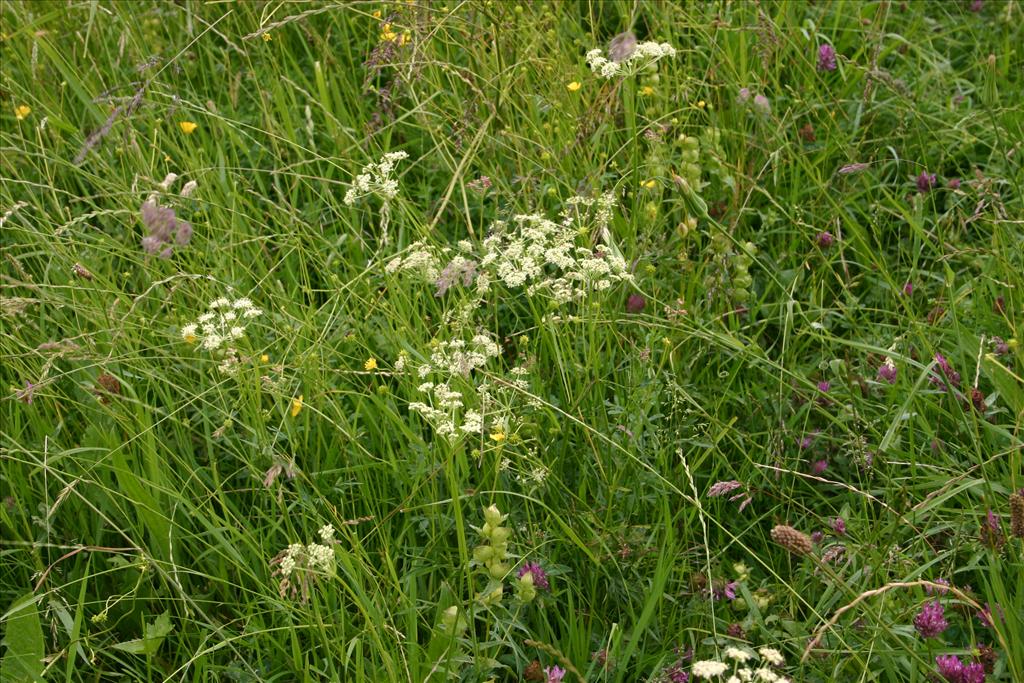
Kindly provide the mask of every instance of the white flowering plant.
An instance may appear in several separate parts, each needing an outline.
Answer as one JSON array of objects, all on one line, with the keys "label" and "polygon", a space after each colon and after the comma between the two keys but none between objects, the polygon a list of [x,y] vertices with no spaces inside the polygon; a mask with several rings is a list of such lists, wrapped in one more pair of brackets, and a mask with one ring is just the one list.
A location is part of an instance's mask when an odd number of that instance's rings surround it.
[{"label": "white flowering plant", "polygon": [[181,329],[181,337],[186,343],[195,344],[207,351],[219,353],[225,358],[221,366],[221,371],[230,372],[237,362],[237,353],[232,344],[246,335],[246,327],[250,321],[262,315],[263,311],[254,305],[249,298],[240,298],[233,300],[224,297],[220,297],[211,302],[207,311],[198,317],[196,321],[184,325]]},{"label": "white flowering plant", "polygon": [[659,43],[652,41],[647,41],[638,44],[626,55],[619,60],[605,56],[604,51],[599,48],[592,49],[586,53],[585,59],[592,72],[602,78],[607,79],[632,76],[652,66],[662,59],[668,57],[673,57],[677,54],[675,48],[667,43]]},{"label": "white flowering plant", "polygon": [[350,206],[366,196],[375,195],[381,198],[385,203],[395,198],[399,191],[398,181],[393,175],[397,162],[408,158],[408,153],[403,151],[385,153],[379,162],[371,163],[365,166],[360,174],[356,176],[351,187],[347,191],[343,202]]},{"label": "white flowering plant", "polygon": [[333,577],[336,571],[334,546],[336,542],[334,538],[335,530],[332,524],[326,524],[318,532],[320,543],[313,542],[309,544],[293,543],[279,553],[271,560],[270,565],[276,568],[271,576],[280,577],[278,588],[280,596],[298,598],[303,602],[308,601],[311,585],[319,579]]}]

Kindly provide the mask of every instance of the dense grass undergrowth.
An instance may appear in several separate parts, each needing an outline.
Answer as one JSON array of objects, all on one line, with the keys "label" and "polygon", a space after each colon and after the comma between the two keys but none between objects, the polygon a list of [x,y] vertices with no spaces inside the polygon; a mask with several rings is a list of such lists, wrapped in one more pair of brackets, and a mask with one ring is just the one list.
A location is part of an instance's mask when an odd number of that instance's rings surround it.
[{"label": "dense grass undergrowth", "polygon": [[343,2],[10,2],[0,3],[0,314],[3,362],[0,366],[0,619],[3,681],[921,681],[1024,681],[1024,350],[1021,346],[1024,273],[1022,9],[1020,2],[616,2],[555,1]]}]

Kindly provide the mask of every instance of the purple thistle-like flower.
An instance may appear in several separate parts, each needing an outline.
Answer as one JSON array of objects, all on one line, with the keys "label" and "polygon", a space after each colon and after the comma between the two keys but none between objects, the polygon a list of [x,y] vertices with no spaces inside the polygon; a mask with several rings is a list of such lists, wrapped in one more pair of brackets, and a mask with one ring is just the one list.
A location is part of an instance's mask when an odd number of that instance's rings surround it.
[{"label": "purple thistle-like flower", "polygon": [[963,666],[961,677],[961,683],[984,683],[986,676],[984,665],[979,662],[972,662]]},{"label": "purple thistle-like flower", "polygon": [[820,544],[824,539],[824,532],[818,530],[811,533],[811,537],[812,543],[816,544]]},{"label": "purple thistle-like flower", "polygon": [[916,180],[916,185],[919,192],[923,194],[929,192],[935,186],[937,179],[935,174],[930,174],[926,171],[922,171]]},{"label": "purple thistle-like flower", "polygon": [[953,655],[940,655],[936,657],[937,670],[940,676],[951,683],[961,683],[964,668],[963,664],[957,656]]},{"label": "purple thistle-like flower", "polygon": [[834,243],[835,238],[829,231],[823,231],[818,234],[816,240],[819,247],[823,249],[829,249]]},{"label": "purple thistle-like flower", "polygon": [[546,573],[538,563],[526,562],[519,569],[517,573],[517,578],[521,578],[527,573],[532,574],[535,587],[542,590],[549,590],[550,586]]},{"label": "purple thistle-like flower", "polygon": [[916,629],[922,638],[932,638],[937,637],[948,628],[949,625],[944,616],[944,608],[938,601],[934,601],[923,606],[918,614],[914,617],[913,622]]},{"label": "purple thistle-like flower", "polygon": [[670,683],[689,683],[689,675],[678,663],[665,671],[667,679]]},{"label": "purple thistle-like flower", "polygon": [[732,581],[730,582],[713,584],[711,590],[711,596],[713,600],[720,600],[724,598],[730,600],[736,600],[736,590],[738,585],[738,581]]},{"label": "purple thistle-like flower", "polygon": [[817,69],[820,71],[833,71],[837,68],[836,55],[835,49],[830,44],[822,44],[818,49],[818,56]]},{"label": "purple thistle-like flower", "polygon": [[717,497],[725,495],[742,486],[741,482],[734,480],[717,482],[710,487],[707,493],[707,497]]},{"label": "purple thistle-like flower", "polygon": [[846,536],[847,530],[845,520],[841,517],[836,517],[831,524],[833,531],[836,535],[842,536]]},{"label": "purple thistle-like flower", "polygon": [[898,373],[898,369],[891,359],[887,358],[885,362],[878,368],[877,376],[879,380],[892,384],[896,381]]},{"label": "purple thistle-like flower", "polygon": [[817,384],[817,389],[823,393],[827,393],[830,389],[830,382],[826,381],[819,381]]},{"label": "purple thistle-like flower", "polygon": [[627,312],[635,314],[635,313],[639,313],[646,307],[646,300],[642,295],[634,293],[627,298],[626,307]]},{"label": "purple thistle-like flower", "polygon": [[933,384],[943,384],[943,378],[955,387],[959,386],[961,381],[961,377],[959,373],[954,370],[947,360],[942,354],[936,353],[934,359],[942,373],[942,376],[934,373],[930,376],[929,381]]},{"label": "purple thistle-like flower", "polygon": [[544,671],[547,677],[546,679],[546,683],[561,683],[567,671],[556,665],[550,667],[546,667]]}]

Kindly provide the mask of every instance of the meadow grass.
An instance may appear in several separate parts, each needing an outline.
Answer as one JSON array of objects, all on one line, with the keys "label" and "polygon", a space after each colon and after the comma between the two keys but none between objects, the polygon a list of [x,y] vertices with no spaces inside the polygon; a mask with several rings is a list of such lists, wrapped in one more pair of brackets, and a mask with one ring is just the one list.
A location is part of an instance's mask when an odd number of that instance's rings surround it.
[{"label": "meadow grass", "polygon": [[[977,662],[991,681],[1024,681],[1024,567],[1020,515],[1022,486],[1024,249],[1021,6],[1020,2],[426,2],[9,2],[0,3],[0,190],[2,294],[0,581],[3,681],[557,681],[684,681],[712,661],[769,646],[786,661],[757,675],[799,681],[976,681],[946,667]],[[604,78],[587,67],[588,50],[629,50],[628,33],[675,49],[637,72]],[[529,230],[555,229],[568,210],[567,247],[517,285],[516,252]],[[216,300],[247,298],[260,311],[236,338],[191,328]],[[346,199],[364,168],[391,152],[407,153],[387,175],[398,183]],[[572,197],[615,200],[608,222]],[[937,627],[921,609],[938,599],[945,613]]]}]

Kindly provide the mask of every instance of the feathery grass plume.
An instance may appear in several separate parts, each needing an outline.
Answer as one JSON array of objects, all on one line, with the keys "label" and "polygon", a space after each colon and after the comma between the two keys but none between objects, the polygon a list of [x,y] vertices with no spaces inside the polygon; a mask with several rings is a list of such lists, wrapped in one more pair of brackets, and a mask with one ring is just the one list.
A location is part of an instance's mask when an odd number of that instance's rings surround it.
[{"label": "feathery grass plume", "polygon": [[786,549],[793,554],[800,556],[808,555],[812,552],[813,544],[810,537],[790,526],[784,525],[777,525],[771,531],[771,537],[774,542]]},{"label": "feathery grass plume", "polygon": [[1009,500],[1011,527],[1011,535],[1019,539],[1024,539],[1024,488],[1010,495]]}]

